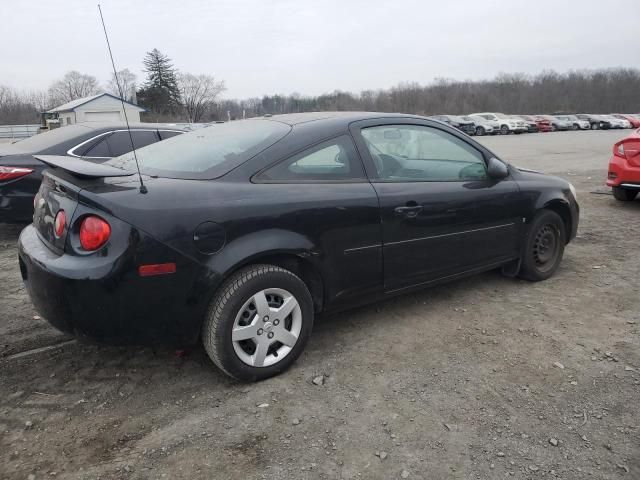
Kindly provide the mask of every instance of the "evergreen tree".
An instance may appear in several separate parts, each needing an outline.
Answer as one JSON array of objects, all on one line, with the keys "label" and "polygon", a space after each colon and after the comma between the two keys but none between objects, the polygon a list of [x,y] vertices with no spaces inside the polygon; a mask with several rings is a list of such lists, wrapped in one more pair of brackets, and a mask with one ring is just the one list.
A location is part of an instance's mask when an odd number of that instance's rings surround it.
[{"label": "evergreen tree", "polygon": [[147,108],[153,113],[163,115],[171,114],[177,111],[180,106],[180,94],[177,81],[177,72],[168,57],[155,48],[151,52],[147,52],[145,59],[143,60],[144,70],[147,76],[146,82],[138,93],[138,98],[139,104]]}]

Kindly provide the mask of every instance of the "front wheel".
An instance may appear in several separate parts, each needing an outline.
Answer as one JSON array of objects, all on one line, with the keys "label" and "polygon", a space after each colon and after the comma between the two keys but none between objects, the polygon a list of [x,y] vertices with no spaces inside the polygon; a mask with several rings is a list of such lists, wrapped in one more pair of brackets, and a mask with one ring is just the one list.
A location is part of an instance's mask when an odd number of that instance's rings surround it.
[{"label": "front wheel", "polygon": [[287,369],[301,353],[308,340],[313,326],[314,312],[312,299],[306,284],[292,272],[273,265],[253,265],[240,270],[224,283],[212,301],[203,325],[202,340],[206,351],[214,364],[230,376],[242,381],[257,381],[271,377]]},{"label": "front wheel", "polygon": [[477,127],[476,128],[475,133],[477,136],[481,136],[485,135],[485,131],[483,127],[479,126]]},{"label": "front wheel", "polygon": [[572,129],[572,130],[576,131],[580,129],[580,126],[577,124],[573,124]]},{"label": "front wheel", "polygon": [[539,281],[548,279],[553,275],[559,266],[563,256],[566,236],[564,222],[558,214],[549,210],[541,210],[532,221],[527,236],[521,263],[520,277],[530,281]]},{"label": "front wheel", "polygon": [[633,201],[638,194],[638,190],[628,189],[621,187],[613,187],[612,192],[615,199],[619,201]]},{"label": "front wheel", "polygon": [[592,123],[591,125],[591,129],[594,130],[598,130],[599,128],[599,124],[597,123]]},{"label": "front wheel", "polygon": [[504,135],[508,135],[510,133],[509,128],[507,125],[502,125],[500,131],[501,134]]}]

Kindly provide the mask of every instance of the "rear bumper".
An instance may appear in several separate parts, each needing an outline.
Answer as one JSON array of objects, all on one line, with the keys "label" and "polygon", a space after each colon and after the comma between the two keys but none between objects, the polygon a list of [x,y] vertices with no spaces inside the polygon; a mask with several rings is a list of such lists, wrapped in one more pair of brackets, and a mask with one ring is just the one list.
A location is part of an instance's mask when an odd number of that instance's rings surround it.
[{"label": "rear bumper", "polygon": [[607,186],[612,187],[617,187],[626,184],[634,185],[635,184],[640,184],[640,166],[631,166],[625,159],[612,155],[609,162],[608,171],[608,177],[606,183]]},{"label": "rear bumper", "polygon": [[0,188],[0,223],[28,223],[32,221],[33,213],[33,199],[35,194],[5,194]]},{"label": "rear bumper", "polygon": [[[102,343],[115,344],[151,344],[156,343],[182,345],[196,342],[208,298],[193,297],[198,269],[191,260],[176,258],[177,254],[157,242],[151,249],[151,255],[162,261],[175,261],[178,267],[176,274],[151,277],[137,276],[137,264],[147,262],[136,254],[135,245],[116,258],[111,258],[108,251],[103,256],[91,255],[80,257],[66,254],[58,255],[49,249],[39,237],[33,225],[29,225],[22,231],[18,243],[18,251],[21,274],[28,293],[37,311],[52,325],[61,331]],[[148,250],[153,240],[143,235],[140,239]]]}]

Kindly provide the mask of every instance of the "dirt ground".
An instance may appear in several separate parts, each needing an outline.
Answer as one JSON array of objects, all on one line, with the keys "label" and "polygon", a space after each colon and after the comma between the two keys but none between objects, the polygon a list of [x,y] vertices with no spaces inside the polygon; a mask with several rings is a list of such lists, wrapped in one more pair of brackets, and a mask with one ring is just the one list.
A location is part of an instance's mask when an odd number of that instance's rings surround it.
[{"label": "dirt ground", "polygon": [[[319,320],[307,349],[291,370],[276,378],[250,385],[233,382],[216,370],[199,347],[181,356],[170,350],[100,347],[71,343],[22,357],[18,353],[69,341],[36,315],[22,286],[16,256],[17,227],[0,225],[0,478],[141,479],[153,478],[224,479],[495,479],[499,478],[640,479],[640,315],[639,280],[640,200],[629,204],[616,203],[603,186],[611,146],[628,131],[591,131],[484,138],[480,141],[514,164],[564,176],[576,185],[582,213],[578,238],[567,247],[561,270],[550,280],[536,284],[505,278],[494,272]],[[324,374],[321,386],[311,380]]]}]

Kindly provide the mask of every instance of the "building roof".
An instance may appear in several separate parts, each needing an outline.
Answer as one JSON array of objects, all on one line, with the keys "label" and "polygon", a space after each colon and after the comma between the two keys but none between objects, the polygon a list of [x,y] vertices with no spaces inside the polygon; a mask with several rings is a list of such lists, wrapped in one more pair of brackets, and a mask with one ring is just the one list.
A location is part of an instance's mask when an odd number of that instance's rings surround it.
[{"label": "building roof", "polygon": [[[87,97],[80,98],[69,102],[59,106],[47,111],[47,113],[55,113],[69,111],[74,111],[78,107],[84,105],[88,103],[104,96],[107,96],[120,101],[120,98],[113,95],[107,92]],[[142,112],[147,110],[139,106],[125,100],[124,103],[139,109]]]}]

